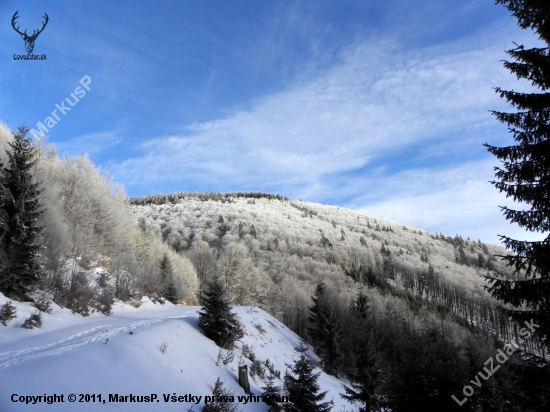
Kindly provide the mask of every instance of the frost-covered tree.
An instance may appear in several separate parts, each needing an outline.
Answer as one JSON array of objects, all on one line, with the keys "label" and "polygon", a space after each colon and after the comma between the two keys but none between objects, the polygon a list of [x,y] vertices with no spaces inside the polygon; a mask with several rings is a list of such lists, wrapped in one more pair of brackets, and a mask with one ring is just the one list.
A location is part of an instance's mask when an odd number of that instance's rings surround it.
[{"label": "frost-covered tree", "polygon": [[60,211],[62,217],[69,229],[71,240],[71,251],[75,256],[101,254],[113,256],[130,252],[135,253],[135,241],[137,237],[135,221],[129,210],[123,189],[112,182],[107,173],[101,173],[86,156],[82,157],[71,157],[65,160],[61,160],[56,157],[42,161],[38,166],[43,172],[49,190],[53,192],[50,196],[55,203],[51,205]]},{"label": "frost-covered tree", "polygon": [[0,290],[9,297],[24,298],[34,287],[40,276],[40,266],[38,253],[42,246],[37,243],[39,233],[42,229],[38,221],[43,212],[38,197],[41,191],[34,177],[34,168],[36,164],[35,149],[31,141],[27,136],[29,129],[21,126],[13,136],[13,140],[8,143],[10,148],[6,153],[9,159],[8,167],[2,168],[2,185],[3,197],[1,206],[3,223],[0,247],[3,251],[5,260],[0,277]]},{"label": "frost-covered tree", "polygon": [[214,274],[216,270],[216,259],[212,250],[209,246],[207,242],[201,240],[193,243],[191,250],[186,254],[193,264],[197,273],[198,279],[201,286],[206,282],[208,282]]},{"label": "frost-covered tree", "polygon": [[[145,269],[139,283],[145,287],[150,295],[160,294],[162,296],[166,297],[167,287],[172,290],[168,293],[174,297],[173,301],[184,299],[192,299],[198,293],[198,281],[196,272],[190,260],[185,256],[176,252],[169,246],[157,238],[151,238],[145,254],[145,259],[141,261],[136,269],[140,270]],[[164,259],[165,253],[168,259],[171,275],[166,277],[167,273],[162,274],[160,264]],[[167,281],[171,278],[171,282]]]},{"label": "frost-covered tree", "polygon": [[189,258],[195,267],[200,282],[202,283],[210,280],[216,271],[216,258],[213,251],[209,246],[207,242],[201,241],[195,242],[188,255]]},{"label": "frost-covered tree", "polygon": [[224,282],[224,285],[227,296],[227,298],[234,303],[237,296],[239,287],[245,280],[245,273],[251,269],[252,263],[248,255],[248,250],[244,245],[232,242],[228,242],[223,248],[217,265],[219,274]]},{"label": "frost-covered tree", "polygon": [[140,218],[138,222],[138,230],[136,242],[136,255],[138,262],[142,263],[147,261],[149,256],[151,243],[151,239],[150,234],[147,227],[147,224],[144,218]]}]

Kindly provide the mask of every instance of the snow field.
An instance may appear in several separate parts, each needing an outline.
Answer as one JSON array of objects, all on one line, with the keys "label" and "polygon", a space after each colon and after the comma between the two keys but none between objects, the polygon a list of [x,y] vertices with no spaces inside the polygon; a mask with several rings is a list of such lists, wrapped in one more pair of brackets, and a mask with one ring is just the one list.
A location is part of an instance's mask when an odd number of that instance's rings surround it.
[{"label": "snow field", "polygon": [[[193,407],[193,411],[200,411],[204,405],[204,396],[210,395],[218,375],[237,397],[244,394],[238,383],[238,365],[241,360],[251,366],[251,360],[240,357],[245,343],[260,362],[268,359],[283,376],[287,366],[297,355],[293,348],[299,341],[299,337],[273,317],[257,307],[236,307],[232,310],[237,314],[245,330],[245,337],[235,345],[233,360],[226,365],[215,366],[220,349],[198,329],[198,307],[175,306],[169,303],[160,306],[147,300],[137,309],[125,304],[115,303],[111,317],[95,313],[86,319],[54,304],[52,314],[43,314],[44,323],[41,329],[26,330],[20,327],[25,318],[36,310],[28,303],[14,302],[17,308],[17,317],[6,326],[0,326],[0,412],[23,411],[188,411],[193,402],[164,402],[164,396],[202,396],[201,402]],[[328,390],[326,400],[335,399],[335,412],[345,405],[349,411],[350,405],[339,399],[342,381],[322,373],[318,380],[322,391]],[[49,404],[43,402],[32,404],[10,401],[13,394],[20,396],[64,395],[64,402]],[[148,396],[155,394],[158,398],[152,403],[124,402],[109,402],[109,394]],[[265,383],[257,377],[249,379],[252,395],[260,395]],[[244,411],[267,411],[267,406],[261,402],[251,402],[241,406]],[[102,402],[78,402],[80,394],[102,394]],[[78,396],[76,402],[67,402],[70,394]],[[0,294],[0,306],[9,300]],[[282,380],[276,380],[276,384],[282,385]],[[161,352],[163,343],[167,350]]]}]

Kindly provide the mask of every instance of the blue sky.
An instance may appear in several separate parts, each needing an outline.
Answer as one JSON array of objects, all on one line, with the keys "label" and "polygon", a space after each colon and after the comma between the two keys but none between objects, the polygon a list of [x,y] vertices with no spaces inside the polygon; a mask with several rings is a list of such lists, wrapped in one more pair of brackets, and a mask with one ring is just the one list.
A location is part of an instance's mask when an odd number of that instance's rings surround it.
[{"label": "blue sky", "polygon": [[[89,76],[91,80],[87,94],[48,131],[48,139],[64,156],[88,154],[92,161],[125,187],[129,196],[186,191],[261,191],[346,207],[435,232],[498,243],[497,233],[531,239],[535,237],[509,224],[501,215],[497,206],[510,203],[489,184],[497,161],[481,146],[485,142],[501,146],[513,142],[506,129],[488,111],[510,109],[494,92],[493,86],[525,91],[530,88],[501,67],[512,41],[529,46],[541,45],[532,32],[520,30],[506,9],[489,0],[449,0],[325,1],[98,1],[1,1],[0,6],[0,120],[13,130],[20,124],[35,128]],[[44,11],[50,16],[48,24],[37,40],[33,54],[47,54],[47,61],[14,61],[13,54],[25,54],[24,42],[11,26],[11,18],[19,9],[18,25],[30,32],[41,27]]]}]

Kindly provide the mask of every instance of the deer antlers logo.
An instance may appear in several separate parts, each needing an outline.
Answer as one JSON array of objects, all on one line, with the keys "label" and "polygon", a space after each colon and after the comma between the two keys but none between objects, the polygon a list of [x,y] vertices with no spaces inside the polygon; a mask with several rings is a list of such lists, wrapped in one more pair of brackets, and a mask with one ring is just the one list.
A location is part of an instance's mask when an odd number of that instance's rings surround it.
[{"label": "deer antlers logo", "polygon": [[37,30],[34,30],[32,35],[30,37],[27,33],[26,29],[23,33],[19,29],[20,25],[16,27],[16,21],[18,17],[18,11],[16,11],[13,16],[11,22],[12,26],[17,33],[20,34],[25,43],[25,47],[28,54],[32,53],[35,45],[35,42],[38,36],[44,29],[49,21],[49,17],[45,12],[44,16],[43,16],[45,20],[41,29]]}]

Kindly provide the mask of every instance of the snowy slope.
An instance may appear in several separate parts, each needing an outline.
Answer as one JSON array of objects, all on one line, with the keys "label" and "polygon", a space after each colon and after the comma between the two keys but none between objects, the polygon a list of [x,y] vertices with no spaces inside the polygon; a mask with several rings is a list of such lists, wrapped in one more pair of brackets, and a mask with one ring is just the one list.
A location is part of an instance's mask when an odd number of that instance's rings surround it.
[{"label": "snowy slope", "polygon": [[[431,234],[419,229],[343,208],[298,200],[282,201],[263,198],[255,199],[230,197],[227,201],[204,200],[200,194],[187,194],[173,204],[139,204],[140,198],[133,199],[132,210],[138,219],[145,219],[150,230],[155,236],[176,248],[190,249],[199,240],[207,241],[212,247],[218,244],[239,243],[247,246],[250,255],[259,267],[266,267],[271,277],[289,276],[293,278],[306,278],[308,270],[302,267],[303,258],[311,259],[318,275],[337,279],[342,277],[340,264],[359,256],[370,267],[382,266],[384,258],[381,247],[391,252],[392,265],[400,271],[416,272],[427,270],[430,264],[445,283],[459,287],[479,297],[487,298],[484,276],[488,273],[510,274],[511,270],[502,261],[494,259],[493,255],[504,255],[508,253],[504,248],[467,239],[459,240],[463,243],[462,252],[469,264],[461,264],[456,260],[461,257],[454,237]],[[221,238],[219,221],[220,215],[224,220],[226,233]],[[257,234],[253,237],[248,233],[253,225]],[[330,242],[330,247],[325,247],[322,242],[323,237]],[[485,263],[479,266],[480,254]]]},{"label": "snowy slope", "polygon": [[[20,327],[24,319],[36,310],[29,304],[16,302],[18,316],[5,327],[0,324],[0,411],[187,411],[193,404],[189,401],[185,402],[185,395],[202,396],[201,402],[193,407],[193,411],[200,411],[204,405],[204,396],[210,395],[218,375],[236,396],[245,394],[238,384],[238,370],[243,344],[248,345],[260,361],[268,360],[284,375],[285,363],[292,363],[296,353],[293,348],[299,341],[298,337],[279,321],[257,307],[234,307],[245,329],[245,337],[235,345],[233,362],[216,366],[219,349],[214,343],[202,335],[197,325],[199,307],[176,306],[169,303],[160,305],[147,301],[139,308],[117,303],[110,317],[95,313],[85,319],[55,305],[51,314],[44,314],[43,328],[27,330]],[[336,412],[345,404],[339,397],[342,381],[322,373],[319,379],[321,390],[328,390],[327,399],[334,399]],[[13,396],[63,395],[64,402],[51,404],[44,403],[28,404],[10,401]],[[155,394],[158,398],[152,403],[124,402],[109,402],[109,394],[148,396]],[[267,411],[267,406],[261,402],[242,405],[243,411]],[[102,402],[79,402],[79,394],[101,394]],[[252,394],[261,394],[264,383],[257,377],[250,380]],[[165,402],[163,395],[183,396],[183,402]],[[76,394],[77,400],[73,403],[68,401],[69,394]],[[8,300],[0,293],[0,306]],[[163,354],[160,349],[163,343],[167,343],[167,349]],[[244,358],[245,363],[251,364],[249,359]]]}]

